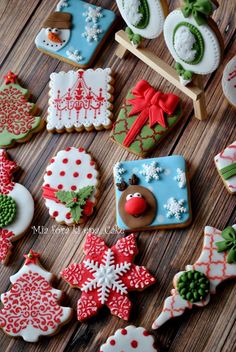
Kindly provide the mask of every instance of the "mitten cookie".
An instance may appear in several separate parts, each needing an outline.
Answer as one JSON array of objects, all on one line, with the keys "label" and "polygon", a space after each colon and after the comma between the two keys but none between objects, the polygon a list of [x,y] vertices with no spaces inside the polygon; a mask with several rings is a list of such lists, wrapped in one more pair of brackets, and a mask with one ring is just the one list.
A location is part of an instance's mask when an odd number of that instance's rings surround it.
[{"label": "mitten cookie", "polygon": [[12,181],[13,174],[17,169],[17,165],[14,161],[10,161],[5,150],[0,150],[0,263],[6,264],[12,249],[12,243],[20,238],[26,231],[29,227],[32,221],[34,213],[34,202],[32,197],[28,190],[22,185]]},{"label": "mitten cookie", "polygon": [[113,129],[111,135],[111,139],[119,144],[133,153],[143,157],[152,151],[160,141],[164,138],[180,119],[182,114],[181,103],[179,97],[170,93],[165,94],[159,91],[156,91],[146,80],[141,80],[129,92],[127,96],[116,121],[113,125]]},{"label": "mitten cookie", "polygon": [[50,216],[54,218],[58,223],[68,225],[73,225],[82,223],[86,221],[88,217],[92,215],[98,196],[99,179],[99,174],[96,168],[96,165],[90,154],[89,154],[82,148],[76,148],[72,147],[58,152],[56,156],[52,158],[44,176],[43,191],[43,197],[45,201],[45,204],[49,211]]},{"label": "mitten cookie", "polygon": [[190,224],[192,216],[191,211],[190,194],[186,162],[182,156],[170,156],[166,157],[121,162],[116,164],[114,168],[114,176],[116,200],[116,219],[118,227],[126,231],[131,231],[184,227]]},{"label": "mitten cookie", "polygon": [[22,88],[17,81],[17,75],[11,72],[9,72],[5,77],[5,83],[0,88],[0,148],[10,148],[16,143],[22,143],[28,141],[32,136],[32,134],[36,133],[44,127],[44,121],[40,117],[34,116],[37,110],[36,106],[28,101],[30,95],[27,89]]},{"label": "mitten cookie", "polygon": [[170,319],[182,315],[187,308],[190,309],[195,305],[199,307],[203,307],[209,303],[211,294],[215,294],[217,286],[226,279],[236,277],[236,251],[235,247],[236,235],[236,225],[225,228],[222,232],[215,228],[207,226],[205,229],[204,238],[204,242],[202,252],[198,260],[192,265],[186,265],[186,271],[177,273],[174,278],[173,282],[174,288],[171,292],[171,296],[165,300],[162,312],[158,317],[153,324],[153,329],[157,329]]},{"label": "mitten cookie", "polygon": [[42,52],[63,61],[78,67],[84,68],[90,66],[94,60],[96,55],[109,34],[115,20],[115,16],[114,12],[105,9],[80,0],[60,0],[56,8],[56,11],[52,13],[46,18],[42,24],[42,28],[38,34],[35,40],[36,47]]},{"label": "mitten cookie", "polygon": [[78,132],[85,130],[90,131],[94,129],[99,130],[111,128],[112,124],[112,107],[113,80],[110,68],[103,69],[99,68],[95,70],[90,69],[85,71],[81,70],[75,71],[52,73],[50,77],[50,94],[47,122],[47,130],[50,132],[70,132],[75,130]]},{"label": "mitten cookie", "polygon": [[78,302],[77,311],[78,320],[82,321],[95,315],[100,308],[105,304],[110,310],[111,314],[115,315],[124,320],[128,320],[130,315],[131,305],[128,295],[128,291],[141,291],[155,282],[154,277],[149,273],[145,267],[136,266],[133,262],[138,252],[135,236],[132,234],[125,238],[120,239],[110,248],[106,245],[102,238],[90,233],[87,235],[84,247],[85,259],[80,263],[72,264],[61,272],[62,278],[73,287],[81,288],[82,294]]},{"label": "mitten cookie", "polygon": [[199,0],[183,0],[183,5],[181,9],[175,10],[169,14],[165,21],[164,28],[164,33],[165,41],[170,52],[176,62],[176,68],[182,84],[186,85],[191,82],[194,73],[202,75],[210,74],[218,68],[222,60],[224,47],[223,40],[216,23],[210,18],[216,8],[216,2],[208,0],[203,1]]},{"label": "mitten cookie", "polygon": [[230,104],[236,107],[236,56],[232,58],[226,66],[224,70],[222,81],[222,85],[224,94]]},{"label": "mitten cookie", "polygon": [[10,277],[12,285],[9,291],[1,295],[1,300],[3,307],[0,311],[0,328],[7,334],[13,337],[21,336],[26,342],[37,342],[40,336],[50,336],[55,334],[61,326],[67,323],[72,316],[72,309],[58,305],[62,298],[62,292],[51,287],[51,282],[54,275],[45,270],[39,262],[39,254],[30,249],[29,255],[25,255],[26,260],[22,268],[14,275]]}]

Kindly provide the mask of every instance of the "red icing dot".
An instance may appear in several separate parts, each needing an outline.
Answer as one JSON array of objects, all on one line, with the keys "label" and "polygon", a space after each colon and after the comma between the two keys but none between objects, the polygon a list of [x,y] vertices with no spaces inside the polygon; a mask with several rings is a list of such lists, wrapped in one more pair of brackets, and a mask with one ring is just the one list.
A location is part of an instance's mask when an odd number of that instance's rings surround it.
[{"label": "red icing dot", "polygon": [[138,346],[138,342],[136,340],[132,340],[134,341],[131,341],[131,347],[133,348],[137,348]]},{"label": "red icing dot", "polygon": [[88,175],[87,173],[87,178],[91,179],[93,176],[90,172]]},{"label": "red icing dot", "polygon": [[54,163],[55,160],[53,159],[51,159],[50,163]]},{"label": "red icing dot", "polygon": [[66,158],[65,158],[61,161],[65,164],[68,163],[68,159]]},{"label": "red icing dot", "polygon": [[121,332],[122,335],[127,335],[127,330],[126,329],[122,329]]},{"label": "red icing dot", "polygon": [[57,212],[59,211],[54,211],[52,215],[53,217],[57,217],[59,213]]},{"label": "red icing dot", "polygon": [[60,174],[60,176],[65,176],[65,171],[61,171]]},{"label": "red icing dot", "polygon": [[79,173],[78,172],[74,172],[73,175],[74,177],[78,177],[79,175]]},{"label": "red icing dot", "polygon": [[50,171],[47,171],[47,175],[50,176],[52,175],[52,171],[48,170]]},{"label": "red icing dot", "polygon": [[92,166],[96,163],[93,161],[91,161],[90,164]]},{"label": "red icing dot", "polygon": [[69,213],[66,214],[66,219],[71,219],[71,214]]},{"label": "red icing dot", "polygon": [[59,184],[57,188],[59,189],[63,189],[63,185],[61,184]]},{"label": "red icing dot", "polygon": [[76,164],[79,165],[81,164],[81,160],[77,159],[79,160],[76,160]]},{"label": "red icing dot", "polygon": [[149,336],[149,332],[145,330],[143,333],[144,336]]},{"label": "red icing dot", "polygon": [[79,148],[79,150],[78,148],[79,152],[83,152],[84,150],[84,148]]},{"label": "red icing dot", "polygon": [[67,152],[71,150],[70,146],[69,148],[68,146],[65,150],[66,152],[67,150]]},{"label": "red icing dot", "polygon": [[116,343],[116,341],[115,340],[111,340],[110,343],[110,345],[114,346]]},{"label": "red icing dot", "polygon": [[77,188],[77,186],[73,185],[71,187],[72,192],[73,190],[74,192]]}]

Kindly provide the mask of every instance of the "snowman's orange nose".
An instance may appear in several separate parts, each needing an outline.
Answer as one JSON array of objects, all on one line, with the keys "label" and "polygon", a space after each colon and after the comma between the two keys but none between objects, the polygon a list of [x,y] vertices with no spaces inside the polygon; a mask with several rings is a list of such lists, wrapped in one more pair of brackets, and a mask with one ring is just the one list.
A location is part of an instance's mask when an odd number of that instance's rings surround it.
[{"label": "snowman's orange nose", "polygon": [[125,206],[125,211],[129,214],[133,216],[138,216],[144,213],[147,207],[147,204],[145,199],[140,197],[134,197],[126,201]]},{"label": "snowman's orange nose", "polygon": [[58,35],[54,33],[50,32],[48,34],[48,39],[51,41],[55,43],[59,43],[61,44],[62,42]]}]

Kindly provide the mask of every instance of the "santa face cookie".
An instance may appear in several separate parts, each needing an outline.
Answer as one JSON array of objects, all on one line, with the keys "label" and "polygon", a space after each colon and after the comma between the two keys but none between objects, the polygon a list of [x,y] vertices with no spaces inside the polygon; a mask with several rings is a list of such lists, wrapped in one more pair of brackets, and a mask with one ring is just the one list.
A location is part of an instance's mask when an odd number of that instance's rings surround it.
[{"label": "santa face cookie", "polygon": [[143,157],[152,151],[160,141],[162,141],[179,120],[182,115],[181,103],[179,97],[170,93],[165,94],[159,91],[156,91],[146,80],[141,80],[136,85],[128,94],[122,107],[117,119],[114,123],[111,135],[112,140],[133,153]]},{"label": "santa face cookie", "polygon": [[28,190],[23,185],[12,182],[12,176],[18,167],[16,163],[8,159],[7,154],[5,150],[0,150],[0,263],[6,264],[12,249],[12,243],[20,238],[26,231],[29,227],[32,221],[34,213],[34,202],[32,197]]},{"label": "santa face cookie", "polygon": [[85,259],[80,263],[72,264],[61,272],[63,279],[69,283],[72,287],[76,287],[81,289],[82,293],[77,306],[77,315],[79,321],[83,321],[97,314],[98,310],[105,305],[110,309],[111,314],[125,320],[129,319],[131,307],[131,303],[128,297],[128,291],[142,291],[147,287],[155,283],[154,277],[149,273],[145,267],[133,264],[134,259],[138,252],[135,236],[132,234],[127,237],[120,239],[110,248],[106,245],[102,238],[90,233],[86,237],[84,248]]},{"label": "santa face cookie", "polygon": [[89,131],[93,129],[99,130],[111,128],[112,124],[111,118],[113,113],[111,112],[112,106],[111,102],[113,99],[113,86],[112,88],[113,81],[110,68],[103,69],[99,68],[95,70],[90,69],[83,71],[84,70],[55,73],[52,73],[50,77],[50,94],[47,122],[47,130],[50,132],[61,132],[65,131],[70,132],[74,130],[80,132],[85,129]]},{"label": "santa face cookie", "polygon": [[225,230],[221,231],[215,228],[208,226],[205,228],[203,249],[199,258],[193,265],[186,265],[186,271],[177,273],[174,278],[173,283],[174,287],[171,291],[171,296],[165,300],[163,309],[161,313],[157,318],[153,324],[153,329],[157,329],[170,319],[182,315],[187,308],[192,309],[194,305],[199,307],[203,307],[209,303],[211,295],[216,293],[216,289],[219,284],[225,280],[236,277],[236,249],[235,245],[236,241],[236,224],[231,227],[227,227]]},{"label": "santa face cookie", "polygon": [[189,184],[188,179],[186,162],[182,156],[170,156],[166,157],[121,162],[115,165],[114,170],[114,175],[116,199],[116,218],[118,227],[126,231],[151,230],[151,229],[185,227],[189,225],[191,221],[191,210]]},{"label": "santa face cookie", "polygon": [[14,275],[10,277],[12,285],[9,291],[1,295],[1,302],[3,307],[0,311],[0,328],[7,334],[13,337],[21,336],[26,342],[37,342],[40,336],[50,336],[55,334],[61,326],[67,323],[72,316],[72,308],[60,307],[59,302],[62,298],[62,292],[51,287],[51,282],[54,275],[44,270],[38,261],[39,254],[31,250],[29,254],[25,256],[26,260],[22,268]]},{"label": "santa face cookie", "polygon": [[108,35],[115,20],[115,16],[114,12],[92,5],[80,0],[60,0],[56,8],[56,11],[50,14],[44,22],[40,31],[35,40],[35,44],[39,50],[53,57],[54,57],[78,67],[84,68],[91,65],[97,53]]},{"label": "santa face cookie", "polygon": [[139,352],[157,352],[154,343],[154,338],[149,334],[147,330],[142,327],[128,326],[125,328],[117,330],[115,334],[108,338],[107,342],[100,347],[100,352]]},{"label": "santa face cookie", "polygon": [[[176,68],[182,84],[187,85],[192,79],[194,73],[202,75],[210,74],[219,67],[223,54],[223,40],[215,22],[209,17],[213,12],[215,8],[213,2],[207,0],[202,7],[199,5],[198,0],[188,1],[190,0],[185,0],[182,8],[175,10],[169,14],[165,21],[164,28],[164,33],[165,41],[170,52],[176,62]],[[202,10],[198,10],[200,6]]]},{"label": "santa face cookie", "polygon": [[215,157],[214,159],[217,170],[221,177],[228,191],[232,194],[236,194],[236,141],[235,141],[224,150]]},{"label": "santa face cookie", "polygon": [[222,81],[222,85],[224,94],[230,104],[236,107],[236,56],[232,58],[226,66],[224,70]]},{"label": "santa face cookie", "polygon": [[89,154],[82,148],[76,148],[72,147],[62,151],[58,152],[56,156],[52,158],[44,176],[43,191],[43,196],[46,206],[49,210],[49,214],[59,223],[68,225],[68,226],[82,223],[86,221],[88,217],[92,215],[97,200],[99,183],[99,174],[96,168],[96,165],[90,154]]},{"label": "santa face cookie", "polygon": [[10,148],[16,143],[20,143],[28,141],[32,135],[43,128],[44,124],[40,117],[35,116],[36,110],[36,106],[28,101],[29,95],[30,95],[28,91],[20,86],[17,81],[17,75],[11,72],[9,72],[5,77],[5,83],[0,88],[0,148]]}]

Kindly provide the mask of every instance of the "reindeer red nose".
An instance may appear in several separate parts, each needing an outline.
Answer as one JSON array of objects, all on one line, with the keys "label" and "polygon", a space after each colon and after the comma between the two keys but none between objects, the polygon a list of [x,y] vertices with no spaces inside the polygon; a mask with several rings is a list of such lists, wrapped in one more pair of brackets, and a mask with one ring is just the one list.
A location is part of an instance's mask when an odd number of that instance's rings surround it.
[{"label": "reindeer red nose", "polygon": [[144,213],[147,207],[147,205],[146,201],[142,196],[140,193],[133,193],[135,194],[130,194],[126,197],[125,210],[127,213],[133,216],[139,216]]}]

